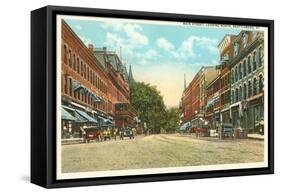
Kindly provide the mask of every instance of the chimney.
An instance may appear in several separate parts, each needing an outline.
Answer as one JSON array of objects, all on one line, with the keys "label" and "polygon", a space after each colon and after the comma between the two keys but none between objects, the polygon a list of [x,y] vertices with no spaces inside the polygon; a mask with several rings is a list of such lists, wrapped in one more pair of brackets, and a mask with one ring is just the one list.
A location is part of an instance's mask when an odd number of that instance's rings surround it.
[{"label": "chimney", "polygon": [[94,48],[93,44],[88,44],[88,49],[92,52],[94,52]]}]

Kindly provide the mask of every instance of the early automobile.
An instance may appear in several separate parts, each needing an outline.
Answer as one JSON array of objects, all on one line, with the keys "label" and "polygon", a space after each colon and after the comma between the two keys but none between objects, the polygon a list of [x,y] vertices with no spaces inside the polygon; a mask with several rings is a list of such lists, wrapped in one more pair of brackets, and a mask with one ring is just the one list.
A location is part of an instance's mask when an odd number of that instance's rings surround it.
[{"label": "early automobile", "polygon": [[232,138],[233,140],[234,136],[234,132],[233,125],[230,123],[222,123],[219,127],[219,136],[221,139],[228,138]]},{"label": "early automobile", "polygon": [[124,137],[129,137],[131,139],[135,138],[134,137],[134,130],[131,128],[126,128],[120,131],[120,139],[124,139]]},{"label": "early automobile", "polygon": [[111,131],[108,129],[104,130],[103,129],[102,136],[102,141],[111,140]]},{"label": "early automobile", "polygon": [[94,128],[89,129],[85,130],[85,135],[84,133],[83,138],[85,143],[91,143],[89,142],[93,140],[97,141],[101,141],[101,133],[98,129]]}]

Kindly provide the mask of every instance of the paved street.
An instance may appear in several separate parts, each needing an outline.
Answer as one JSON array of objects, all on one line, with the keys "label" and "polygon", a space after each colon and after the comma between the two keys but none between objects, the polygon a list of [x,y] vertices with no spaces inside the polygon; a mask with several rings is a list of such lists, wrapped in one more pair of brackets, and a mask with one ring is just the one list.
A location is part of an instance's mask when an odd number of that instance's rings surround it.
[{"label": "paved street", "polygon": [[127,139],[125,140],[110,141],[99,143],[64,145],[62,147],[62,173],[73,172],[97,171],[106,170],[136,169],[143,168],[166,167],[205,165],[216,164],[258,162],[263,161],[263,141],[251,140],[220,140],[198,139],[191,137],[176,135],[153,135],[144,137],[142,136],[132,140]]}]

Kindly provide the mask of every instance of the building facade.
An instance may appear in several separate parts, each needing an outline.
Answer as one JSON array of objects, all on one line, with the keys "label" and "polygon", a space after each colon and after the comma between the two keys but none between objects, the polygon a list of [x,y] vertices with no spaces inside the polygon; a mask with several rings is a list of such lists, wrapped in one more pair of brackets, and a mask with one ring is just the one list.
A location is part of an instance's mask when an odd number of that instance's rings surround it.
[{"label": "building facade", "polygon": [[202,67],[194,77],[188,86],[184,89],[183,94],[181,100],[181,107],[182,111],[181,124],[188,122],[195,125],[201,120],[205,118],[205,108],[207,100],[207,95],[206,88],[208,84],[218,76],[219,72],[219,71],[216,66],[205,66],[207,67]]},{"label": "building facade", "polygon": [[231,69],[231,102],[230,109],[231,107],[230,116],[232,119],[233,126],[236,128],[240,128],[247,131],[247,133],[256,133],[263,129],[259,128],[261,122],[263,122],[264,114],[264,45],[264,38],[262,32],[252,31],[241,31],[234,40],[233,45],[233,58],[230,63]]},{"label": "building facade", "polygon": [[[129,104],[129,93],[130,91],[127,76],[126,68],[121,62],[117,54],[107,52],[106,47],[100,51],[96,51],[93,45],[91,44],[87,47],[72,30],[65,21],[62,21],[61,46],[61,91],[62,105],[61,109],[62,115],[62,138],[69,137],[81,137],[87,128],[96,129],[97,130],[115,126],[117,116],[115,110],[116,102],[120,103]],[[136,117],[136,115],[129,115],[132,117]]]}]

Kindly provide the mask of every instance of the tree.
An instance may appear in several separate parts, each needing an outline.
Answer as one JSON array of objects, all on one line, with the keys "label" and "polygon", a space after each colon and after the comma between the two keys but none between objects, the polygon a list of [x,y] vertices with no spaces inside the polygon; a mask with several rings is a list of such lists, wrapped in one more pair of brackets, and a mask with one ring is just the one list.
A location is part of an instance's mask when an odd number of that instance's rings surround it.
[{"label": "tree", "polygon": [[166,111],[166,123],[165,130],[168,132],[175,132],[175,130],[179,128],[180,115],[180,111],[179,108],[171,108]]},{"label": "tree", "polygon": [[142,82],[134,82],[130,84],[130,98],[132,106],[137,110],[139,117],[142,122],[146,122],[147,126],[147,130],[148,129],[153,133],[160,133],[160,130],[165,128],[167,115],[166,114],[166,110],[163,98],[160,93],[155,86],[150,86],[150,84],[146,84]]}]

